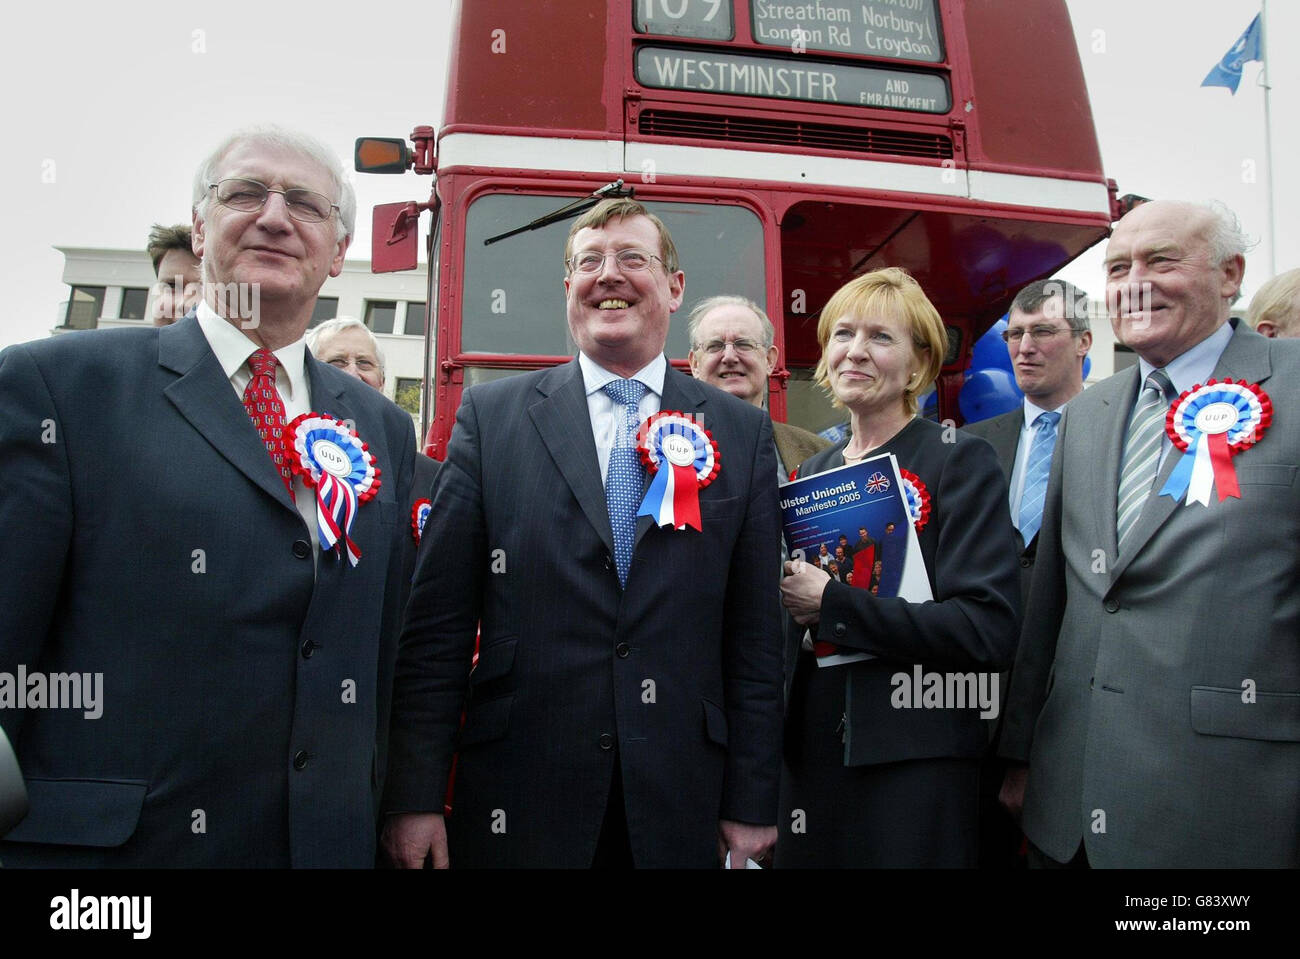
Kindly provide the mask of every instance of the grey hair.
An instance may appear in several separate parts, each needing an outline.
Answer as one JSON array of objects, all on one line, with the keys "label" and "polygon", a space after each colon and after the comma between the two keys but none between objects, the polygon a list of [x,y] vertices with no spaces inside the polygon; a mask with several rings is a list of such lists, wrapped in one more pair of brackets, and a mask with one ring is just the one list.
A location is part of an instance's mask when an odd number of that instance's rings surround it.
[{"label": "grey hair", "polygon": [[1208,216],[1212,224],[1207,233],[1207,239],[1215,265],[1221,265],[1227,260],[1236,256],[1244,256],[1252,244],[1242,229],[1238,218],[1234,212],[1225,205],[1216,200],[1206,204],[1194,204]]},{"label": "grey hair", "polygon": [[[1217,267],[1237,256],[1243,257],[1252,245],[1249,238],[1242,230],[1239,219],[1233,211],[1219,201],[1211,201],[1207,203],[1192,203],[1191,206],[1203,213],[1209,219],[1209,226],[1205,234],[1213,264]],[[1229,299],[1229,304],[1235,304],[1241,297],[1241,286]]]},{"label": "grey hair", "polygon": [[349,329],[356,328],[362,330],[368,337],[374,350],[381,373],[386,379],[386,360],[378,341],[371,330],[357,318],[341,317],[321,322],[318,326],[307,330],[304,337],[307,347],[314,357],[318,355],[318,346],[323,347],[323,342],[333,338],[337,334]]},{"label": "grey hair", "polygon": [[774,326],[762,308],[753,300],[737,295],[715,295],[702,300],[693,307],[688,318],[688,338],[692,349],[697,348],[696,337],[700,324],[708,313],[719,307],[733,305],[749,309],[760,320],[763,331],[763,347],[768,348],[773,345],[775,334]]},{"label": "grey hair", "polygon": [[336,152],[322,142],[307,134],[277,126],[255,126],[236,131],[225,138],[202,162],[196,172],[193,184],[193,207],[200,216],[206,216],[210,195],[210,185],[218,181],[221,162],[236,146],[247,143],[263,144],[292,152],[312,161],[327,173],[333,186],[334,202],[338,203],[339,213],[336,229],[338,242],[354,236],[356,212],[356,193]]},{"label": "grey hair", "polygon": [[1086,292],[1061,279],[1047,279],[1033,282],[1025,286],[1016,295],[1008,311],[1018,311],[1024,314],[1033,314],[1043,310],[1046,304],[1055,299],[1061,301],[1062,308],[1061,318],[1065,319],[1074,333],[1090,331],[1089,302]]}]

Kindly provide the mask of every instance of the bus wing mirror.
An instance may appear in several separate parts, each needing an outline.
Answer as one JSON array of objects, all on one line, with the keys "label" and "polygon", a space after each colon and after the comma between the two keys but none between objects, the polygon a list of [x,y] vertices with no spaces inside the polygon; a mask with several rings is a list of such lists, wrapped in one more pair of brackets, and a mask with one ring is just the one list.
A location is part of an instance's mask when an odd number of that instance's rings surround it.
[{"label": "bus wing mirror", "polygon": [[405,140],[390,138],[357,138],[355,142],[354,167],[357,172],[385,174],[403,174],[411,167],[412,154]]}]

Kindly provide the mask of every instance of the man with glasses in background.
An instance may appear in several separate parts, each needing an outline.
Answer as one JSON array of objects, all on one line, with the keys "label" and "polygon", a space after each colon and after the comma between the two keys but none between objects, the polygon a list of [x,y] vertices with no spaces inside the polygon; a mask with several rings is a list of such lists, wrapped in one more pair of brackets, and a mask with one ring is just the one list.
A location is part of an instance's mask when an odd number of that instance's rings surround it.
[{"label": "man with glasses in background", "polygon": [[[384,772],[385,729],[403,582],[413,546],[407,519],[416,445],[410,417],[378,392],[307,354],[302,340],[322,283],[340,272],[353,229],[356,198],[336,154],[310,137],[272,127],[229,136],[201,165],[194,183],[193,248],[201,257],[204,297],[194,315],[163,328],[88,331],[16,346],[0,354],[0,455],[10,479],[0,490],[0,565],[13,573],[0,579],[0,672],[93,680],[103,692],[94,708],[0,709],[26,778],[31,810],[0,846],[7,867],[370,867],[374,864],[377,794]],[[318,489],[329,485],[339,512],[318,508]],[[317,416],[312,432],[291,428],[297,416]]]},{"label": "man with glasses in background", "polygon": [[[1025,396],[1022,406],[999,416],[967,425],[966,430],[987,440],[994,448],[1009,484],[1009,510],[1019,536],[1022,602],[1029,593],[1056,435],[1056,425],[1067,402],[1083,390],[1083,361],[1092,343],[1087,294],[1059,278],[1033,282],[1019,291],[1010,308],[1007,329],[1003,332],[1018,385]],[[1019,830],[997,801],[1005,764],[994,758],[1002,715],[990,721],[991,749],[982,784],[981,866],[1001,869],[1018,863]],[[1014,777],[1023,776],[1023,766],[1012,765],[1006,775]],[[1009,690],[1009,673],[1001,677],[1000,690]]]},{"label": "man with glasses in background", "polygon": [[[771,425],[762,411],[672,369],[663,354],[672,314],[682,303],[685,277],[664,224],[634,200],[603,200],[574,222],[564,252],[567,319],[579,355],[567,364],[467,388],[437,481],[403,633],[394,694],[392,759],[385,801],[385,847],[397,864],[418,869],[428,856],[435,867],[714,867],[728,850],[735,868],[775,843],[781,739],[781,650],[776,603],[779,524]],[[679,528],[639,513],[652,479],[638,451],[648,417],[675,412],[676,443],[659,443],[659,481],[672,475],[683,508],[695,497],[699,522]],[[712,434],[718,470],[702,488],[696,459]],[[453,751],[458,753],[452,815],[441,815]],[[478,624],[482,632],[477,666],[470,668]]]},{"label": "man with glasses in background", "polygon": [[[689,359],[693,376],[758,407],[766,409],[769,377],[776,368],[778,351],[774,343],[774,328],[764,311],[754,302],[741,296],[719,295],[703,300],[694,307],[688,319],[688,334],[691,345]],[[783,482],[812,454],[830,445],[828,441],[795,426],[773,420],[772,424],[780,478]]]}]

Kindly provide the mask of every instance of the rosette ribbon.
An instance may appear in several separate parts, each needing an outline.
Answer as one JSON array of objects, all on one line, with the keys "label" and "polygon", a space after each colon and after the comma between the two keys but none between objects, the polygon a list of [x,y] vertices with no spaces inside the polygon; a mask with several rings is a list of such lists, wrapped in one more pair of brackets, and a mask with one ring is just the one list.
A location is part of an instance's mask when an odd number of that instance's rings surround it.
[{"label": "rosette ribbon", "polygon": [[1231,458],[1259,441],[1272,420],[1272,402],[1259,386],[1244,381],[1210,379],[1204,386],[1199,384],[1181,394],[1171,406],[1166,418],[1166,433],[1182,454],[1160,493],[1190,505],[1194,501],[1208,507],[1212,488],[1221,502],[1230,497],[1240,498],[1240,489]]},{"label": "rosette ribbon", "polygon": [[931,494],[923,481],[915,474],[910,471],[900,467],[900,473],[905,501],[909,515],[915,529],[919,533],[928,523],[931,512]]},{"label": "rosette ribbon", "polygon": [[699,491],[711,483],[719,471],[719,450],[711,435],[691,415],[676,411],[662,411],[648,418],[638,430],[638,450],[647,469],[653,477],[637,515],[650,515],[659,526],[668,526],[680,530],[689,527],[702,531]]},{"label": "rosette ribbon", "polygon": [[380,471],[366,445],[346,423],[326,414],[310,412],[294,418],[285,432],[284,446],[293,472],[302,475],[306,484],[316,489],[319,543],[324,550],[335,548],[346,553],[351,566],[357,566],[361,553],[349,535],[360,505],[373,497],[381,486]]},{"label": "rosette ribbon", "polygon": [[411,520],[412,534],[417,548],[420,543],[424,526],[431,510],[431,501],[427,498],[420,498],[413,504]]}]

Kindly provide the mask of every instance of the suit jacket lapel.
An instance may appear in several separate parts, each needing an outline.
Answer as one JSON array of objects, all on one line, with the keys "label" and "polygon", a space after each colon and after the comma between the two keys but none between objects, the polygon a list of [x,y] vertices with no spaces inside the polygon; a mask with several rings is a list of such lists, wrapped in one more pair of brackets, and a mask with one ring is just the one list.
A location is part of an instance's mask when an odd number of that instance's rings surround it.
[{"label": "suit jacket lapel", "polygon": [[[669,364],[665,372],[664,389],[661,399],[660,409],[677,411],[699,417],[706,401],[705,394],[695,379],[677,371]],[[633,548],[655,524],[654,517],[642,515],[637,517],[636,532]],[[649,487],[652,477],[647,469],[643,478],[642,495],[643,500]]]},{"label": "suit jacket lapel", "polygon": [[199,433],[224,457],[252,482],[285,507],[296,511],[296,507],[252,422],[207,342],[197,321],[188,319],[159,331],[159,365],[180,376],[164,389],[164,394]]},{"label": "suit jacket lapel", "polygon": [[589,521],[612,555],[613,538],[581,370],[576,359],[552,370],[537,383],[541,398],[529,408],[530,416],[557,467]]},{"label": "suit jacket lapel", "polygon": [[[1094,515],[1101,517],[1100,532],[1106,555],[1111,559],[1112,583],[1118,574],[1119,564],[1126,560],[1117,560],[1117,493],[1129,412],[1137,393],[1139,370],[1136,365],[1114,379],[1114,385],[1100,384],[1092,389],[1098,390],[1103,409],[1098,421],[1107,425],[1095,429],[1091,423],[1082,423],[1077,426],[1092,437],[1092,448],[1086,461],[1100,464],[1100,472],[1094,485]],[[1065,414],[1068,420],[1071,411],[1068,405]]]},{"label": "suit jacket lapel", "polygon": [[1019,443],[1024,414],[1022,406],[1008,413],[995,419],[990,425],[989,441],[994,448],[1009,484],[1013,474]]}]

